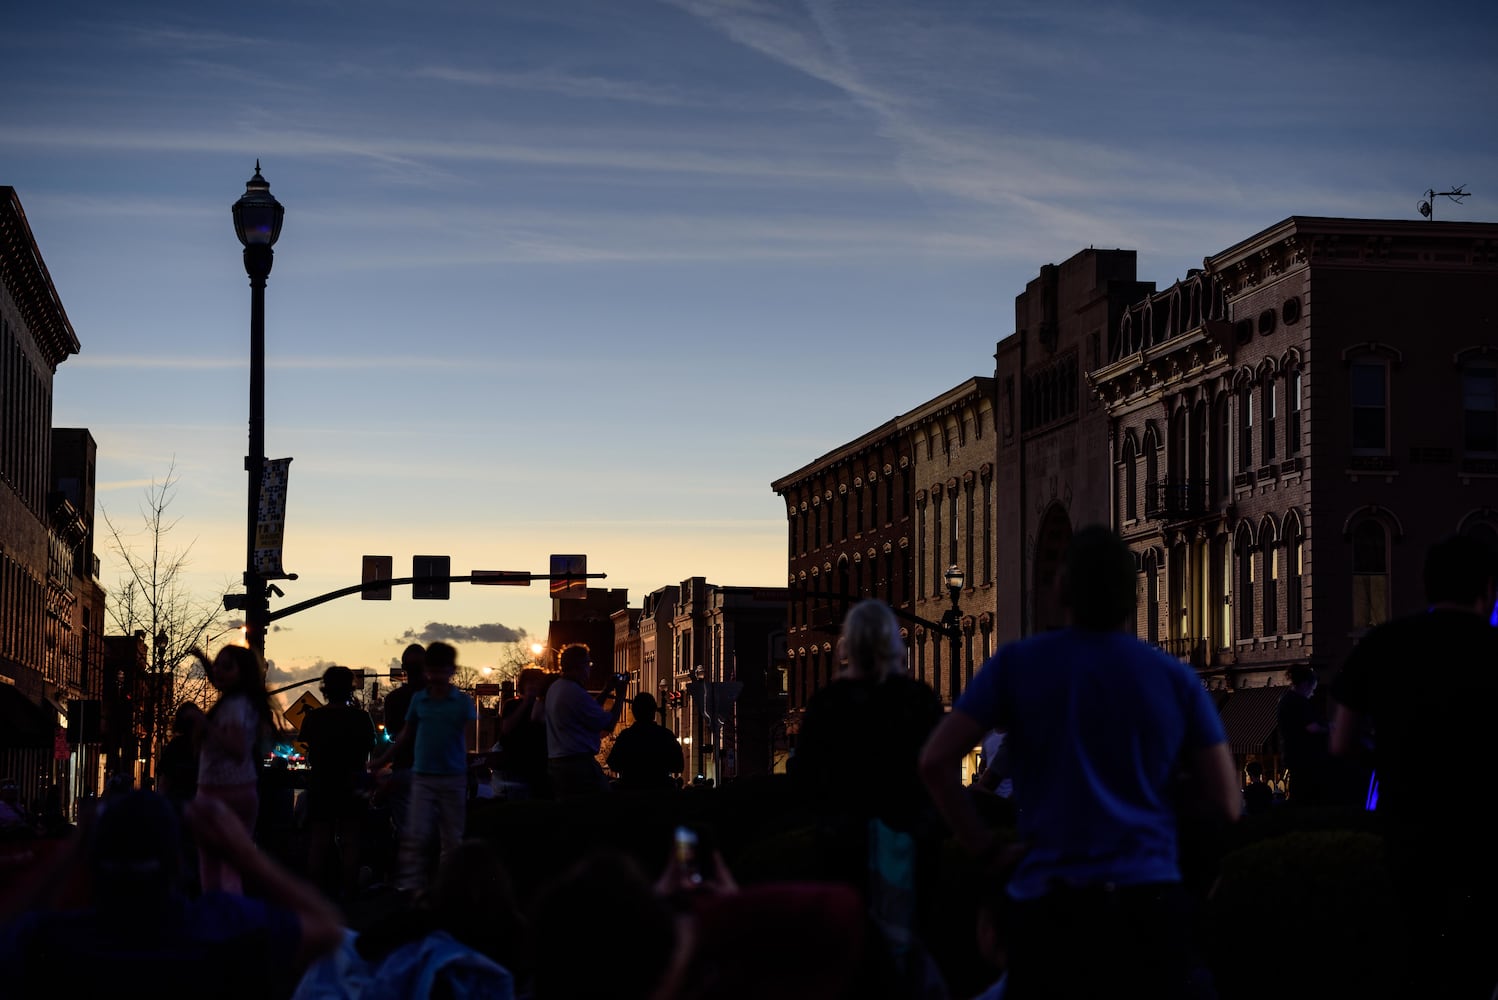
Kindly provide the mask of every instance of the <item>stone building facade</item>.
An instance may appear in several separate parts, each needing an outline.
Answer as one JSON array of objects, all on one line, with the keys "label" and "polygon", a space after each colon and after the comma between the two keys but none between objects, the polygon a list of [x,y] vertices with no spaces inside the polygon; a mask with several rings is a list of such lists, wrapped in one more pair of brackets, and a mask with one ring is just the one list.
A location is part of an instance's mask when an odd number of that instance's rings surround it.
[{"label": "stone building facade", "polygon": [[950,705],[992,650],[998,570],[992,527],[995,523],[995,437],[994,380],[976,376],[902,416],[896,422],[914,460],[914,614],[927,622],[940,622],[953,607],[945,574],[954,567],[963,574],[963,586],[957,597],[956,636],[917,622],[912,632],[912,674],[931,686]]},{"label": "stone building facade", "polygon": [[995,599],[996,644],[1058,626],[1064,618],[1055,583],[1074,529],[1092,523],[1110,523],[1107,416],[1099,400],[1087,390],[1086,373],[1107,361],[1111,337],[1129,306],[1154,290],[1154,284],[1136,280],[1136,251],[1087,249],[1058,264],[1046,264],[1015,300],[1015,332],[998,342],[995,353],[996,433],[995,557],[998,569]]},{"label": "stone building facade", "polygon": [[[1110,359],[1088,376],[1108,412],[1114,522],[1138,557],[1141,575],[1137,633],[1195,664],[1210,688],[1242,692],[1283,684],[1286,667],[1305,663],[1329,677],[1369,626],[1423,606],[1421,561],[1430,542],[1462,531],[1498,540],[1498,317],[1491,305],[1498,279],[1498,225],[1293,217],[1205,260],[1202,269],[1132,306],[1118,325]],[[1256,753],[1270,736],[1274,692],[1253,712],[1233,712],[1235,695],[1223,711],[1237,752]]]}]

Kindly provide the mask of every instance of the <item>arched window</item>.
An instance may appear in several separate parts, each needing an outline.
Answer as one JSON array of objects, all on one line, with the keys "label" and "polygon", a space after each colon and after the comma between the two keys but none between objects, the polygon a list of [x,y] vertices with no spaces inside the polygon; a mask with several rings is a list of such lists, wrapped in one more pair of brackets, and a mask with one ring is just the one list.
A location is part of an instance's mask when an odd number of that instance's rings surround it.
[{"label": "arched window", "polygon": [[1145,638],[1150,644],[1159,645],[1159,572],[1158,561],[1155,553],[1152,549],[1145,557],[1146,592],[1145,609],[1146,621]]},{"label": "arched window", "polygon": [[1153,425],[1146,429],[1143,445],[1145,461],[1145,494],[1144,511],[1147,518],[1155,515],[1157,504],[1158,469],[1158,447]]},{"label": "arched window", "polygon": [[1285,535],[1286,564],[1285,571],[1286,595],[1286,632],[1292,634],[1301,633],[1303,625],[1303,611],[1304,535],[1298,518],[1293,513],[1286,518]]},{"label": "arched window", "polygon": [[1281,567],[1280,562],[1280,550],[1272,522],[1266,519],[1261,526],[1260,535],[1263,564],[1263,580],[1261,588],[1262,633],[1265,637],[1278,635],[1278,602]]},{"label": "arched window", "polygon": [[1261,463],[1266,464],[1273,461],[1276,456],[1276,429],[1278,413],[1277,381],[1274,373],[1266,368],[1261,380],[1261,451]]},{"label": "arched window", "polygon": [[1238,391],[1239,451],[1239,469],[1246,471],[1252,468],[1253,421],[1253,383],[1245,379],[1240,385]]},{"label": "arched window", "polygon": [[1353,593],[1352,624],[1354,629],[1367,629],[1382,623],[1388,619],[1389,579],[1388,535],[1383,523],[1369,516],[1361,520],[1353,527],[1351,536]]},{"label": "arched window", "polygon": [[1287,458],[1298,455],[1301,450],[1302,380],[1302,375],[1299,369],[1293,369],[1286,374],[1286,447],[1285,452]]},{"label": "arched window", "polygon": [[1238,584],[1234,598],[1239,614],[1239,639],[1251,638],[1254,634],[1254,604],[1255,572],[1251,534],[1245,526],[1238,531],[1235,547],[1238,574]]},{"label": "arched window", "polygon": [[1138,517],[1137,494],[1137,456],[1133,436],[1125,436],[1122,459],[1123,471],[1124,501],[1124,520],[1133,522]]},{"label": "arched window", "polygon": [[1229,396],[1227,392],[1219,392],[1213,402],[1213,413],[1210,446],[1212,469],[1212,493],[1215,500],[1225,499],[1231,495],[1232,481],[1230,414]]}]

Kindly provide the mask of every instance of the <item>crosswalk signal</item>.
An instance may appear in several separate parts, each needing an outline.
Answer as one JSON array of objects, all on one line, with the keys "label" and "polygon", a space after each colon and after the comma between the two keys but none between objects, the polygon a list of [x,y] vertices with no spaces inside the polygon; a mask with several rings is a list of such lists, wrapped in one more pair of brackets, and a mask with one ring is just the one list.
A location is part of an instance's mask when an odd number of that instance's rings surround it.
[{"label": "crosswalk signal", "polygon": [[449,556],[413,556],[413,580],[412,599],[433,600],[448,600],[450,595],[451,560]]}]

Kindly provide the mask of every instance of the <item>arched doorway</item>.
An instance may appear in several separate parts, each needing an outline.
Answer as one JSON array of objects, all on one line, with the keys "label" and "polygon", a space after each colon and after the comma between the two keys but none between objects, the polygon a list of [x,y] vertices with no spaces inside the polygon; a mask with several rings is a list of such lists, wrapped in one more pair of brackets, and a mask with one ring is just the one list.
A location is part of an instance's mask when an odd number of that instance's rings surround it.
[{"label": "arched doorway", "polygon": [[1066,509],[1059,503],[1052,503],[1042,518],[1036,537],[1033,565],[1032,591],[1034,598],[1033,632],[1041,632],[1063,627],[1066,623],[1066,615],[1060,592],[1060,580],[1072,534],[1072,528]]}]

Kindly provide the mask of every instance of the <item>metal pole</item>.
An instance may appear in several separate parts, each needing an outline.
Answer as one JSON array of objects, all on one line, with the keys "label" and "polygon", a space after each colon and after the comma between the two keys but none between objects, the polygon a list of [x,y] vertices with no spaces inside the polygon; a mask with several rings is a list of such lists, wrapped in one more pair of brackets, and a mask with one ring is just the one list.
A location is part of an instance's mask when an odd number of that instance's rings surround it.
[{"label": "metal pole", "polygon": [[265,379],[265,350],[264,309],[266,281],[273,262],[273,251],[269,246],[254,245],[244,248],[244,261],[251,287],[251,328],[249,404],[249,450],[245,464],[248,482],[247,499],[247,541],[244,580],[246,591],[245,616],[250,647],[260,654],[264,653],[268,610],[265,581],[260,575],[255,563],[256,541],[265,455],[264,428]]}]

